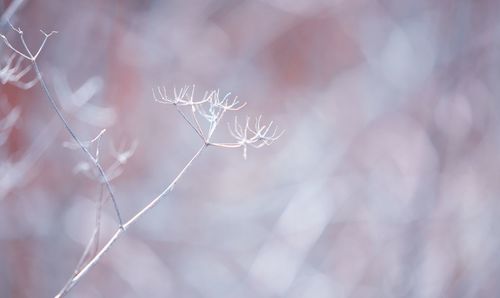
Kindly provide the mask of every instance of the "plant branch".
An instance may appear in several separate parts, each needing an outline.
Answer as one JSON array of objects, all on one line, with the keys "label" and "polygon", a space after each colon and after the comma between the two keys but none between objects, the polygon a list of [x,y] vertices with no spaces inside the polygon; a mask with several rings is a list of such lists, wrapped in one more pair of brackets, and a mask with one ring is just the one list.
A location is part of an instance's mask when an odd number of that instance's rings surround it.
[{"label": "plant branch", "polygon": [[205,143],[206,141],[206,139],[204,135],[202,130],[197,121],[196,122],[197,126],[195,126],[192,122],[182,110],[176,105],[175,104],[176,109],[181,116],[198,135]]},{"label": "plant branch", "polygon": [[119,223],[120,229],[123,228],[123,222],[114,193],[111,187],[109,180],[97,158],[94,157],[88,149],[82,142],[71,127],[58,107],[55,100],[50,92],[38,66],[37,59],[48,39],[51,35],[57,33],[57,31],[52,31],[49,33],[45,33],[44,31],[40,30],[44,37],[44,38],[39,47],[34,55],[25,41],[23,32],[20,28],[16,28],[9,22],[11,29],[18,33],[26,54],[17,49],[10,43],[5,35],[0,34],[0,38],[2,38],[7,46],[20,56],[30,61],[34,69],[43,91],[51,106],[63,124],[65,128],[81,149],[96,167],[102,179],[101,183],[105,185],[107,190],[110,194],[117,217]]},{"label": "plant branch", "polygon": [[105,186],[110,196],[113,203],[116,214],[119,222],[120,228],[123,228],[123,223],[121,215],[118,206],[116,198],[112,189],[108,178],[98,160],[94,158],[92,154],[88,149],[82,142],[73,130],[58,107],[48,88],[44,79],[40,71],[36,60],[32,60],[33,65],[39,81],[44,92],[52,108],[55,112],[61,121],[68,132],[81,149],[93,163],[97,169],[102,179],[101,183],[102,182]]},{"label": "plant branch", "polygon": [[90,269],[94,267],[101,258],[112,246],[121,235],[133,224],[147,212],[151,209],[173,189],[176,184],[192,164],[209,145],[204,144],[193,156],[167,187],[157,196],[153,199],[142,209],[137,213],[122,226],[122,228],[117,229],[113,235],[103,247],[95,255],[88,263],[84,266],[68,281],[64,287],[55,297],[56,298],[64,297],[81,279],[84,276],[88,273]]}]

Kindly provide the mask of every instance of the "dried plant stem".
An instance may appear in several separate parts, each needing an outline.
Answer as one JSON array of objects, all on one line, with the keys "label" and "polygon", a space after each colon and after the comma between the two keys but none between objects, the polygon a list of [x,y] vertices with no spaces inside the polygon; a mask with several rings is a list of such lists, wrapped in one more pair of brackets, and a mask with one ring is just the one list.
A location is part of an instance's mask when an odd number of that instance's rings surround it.
[{"label": "dried plant stem", "polygon": [[24,48],[24,52],[14,47],[9,41],[5,35],[0,34],[0,38],[2,38],[6,46],[22,57],[28,60],[32,64],[43,91],[45,94],[52,108],[56,113],[58,117],[63,123],[65,128],[81,149],[92,162],[98,170],[101,177],[101,181],[106,187],[112,200],[113,204],[118,220],[120,228],[121,230],[123,227],[123,223],[116,199],[108,178],[104,170],[96,157],[94,157],[87,147],[82,142],[71,127],[59,108],[50,92],[38,66],[37,59],[45,45],[48,39],[53,34],[58,32],[56,30],[46,34],[44,31],[40,30],[44,37],[37,51],[33,53],[28,46],[24,38],[23,31],[19,28],[15,28],[10,22],[11,29],[18,33],[19,37]]},{"label": "dried plant stem", "polygon": [[80,281],[82,277],[86,275],[92,267],[94,267],[101,258],[111,247],[122,234],[133,224],[147,212],[151,209],[173,189],[176,184],[192,164],[209,145],[205,142],[172,181],[164,190],[142,209],[118,229],[115,232],[105,245],[97,252],[93,258],[89,260],[87,264],[80,269],[67,283],[63,289],[54,297],[56,298],[63,297]]},{"label": "dried plant stem", "polygon": [[123,226],[123,222],[114,193],[112,189],[108,178],[104,170],[96,158],[92,154],[79,138],[70,126],[68,122],[65,118],[61,111],[58,107],[55,101],[48,88],[36,61],[37,60],[31,60],[38,79],[43,90],[52,108],[55,112],[61,121],[68,132],[81,149],[87,156],[92,162],[98,170],[102,180],[102,182],[105,186],[110,196],[113,203],[116,214],[119,222],[120,228],[124,227]]},{"label": "dried plant stem", "polygon": [[101,184],[98,200],[97,202],[96,223],[95,227],[90,239],[85,248],[80,258],[73,274],[66,283],[62,291],[66,290],[72,282],[72,278],[77,274],[91,254],[91,249],[94,243],[95,251],[97,251],[93,254],[97,253],[99,243],[100,227],[101,207],[102,209],[104,190]]},{"label": "dried plant stem", "polygon": [[146,212],[150,209],[154,207],[168,192],[170,192],[181,177],[191,165],[196,158],[207,148],[208,144],[203,144],[203,145],[196,153],[192,158],[179,173],[176,177],[165,190],[151,201],[151,202],[135,215],[128,221],[124,224],[123,228],[126,229],[138,219]]}]

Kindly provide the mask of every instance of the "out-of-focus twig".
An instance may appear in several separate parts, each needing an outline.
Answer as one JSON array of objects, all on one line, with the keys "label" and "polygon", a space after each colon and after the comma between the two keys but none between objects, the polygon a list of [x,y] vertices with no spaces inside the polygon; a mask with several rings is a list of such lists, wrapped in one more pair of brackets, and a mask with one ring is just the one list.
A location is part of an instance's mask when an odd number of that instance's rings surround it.
[{"label": "out-of-focus twig", "polygon": [[5,64],[0,70],[0,81],[3,85],[8,83],[13,85],[19,88],[24,90],[29,89],[35,85],[39,80],[36,78],[30,81],[26,82],[20,81],[31,69],[31,65],[21,69],[21,65],[23,58],[18,56],[16,60],[16,54],[12,54],[5,60]]},{"label": "out-of-focus twig", "polygon": [[11,3],[3,13],[0,18],[0,29],[4,27],[8,24],[10,20],[20,8],[24,5],[25,1],[23,0],[15,0],[11,2]]}]

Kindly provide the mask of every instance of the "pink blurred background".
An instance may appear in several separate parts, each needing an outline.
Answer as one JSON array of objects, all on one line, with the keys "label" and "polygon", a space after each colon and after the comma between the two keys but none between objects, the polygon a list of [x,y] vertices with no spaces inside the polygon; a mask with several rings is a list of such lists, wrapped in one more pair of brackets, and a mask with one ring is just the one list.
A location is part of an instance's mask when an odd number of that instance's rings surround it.
[{"label": "pink blurred background", "polygon": [[[195,83],[198,95],[211,88],[233,93],[249,105],[237,115],[262,115],[266,121],[272,120],[287,132],[273,146],[251,151],[245,161],[240,150],[208,149],[181,180],[171,194],[127,232],[80,283],[69,293],[70,297],[499,297],[500,243],[495,226],[500,223],[500,83],[500,1],[293,0],[93,1],[25,1],[10,21],[24,30],[28,43],[35,48],[42,39],[39,29],[60,31],[49,40],[40,57],[40,69],[76,132],[87,141],[106,127],[102,163],[112,163],[111,143],[129,145],[136,141],[139,146],[119,177],[112,181],[123,216],[128,219],[163,190],[196,151],[200,141],[172,107],[154,103],[150,89],[159,85],[169,89]],[[72,173],[85,156],[62,145],[71,139],[48,105],[39,85],[25,91],[9,85],[0,85],[1,117],[16,108],[21,113],[0,152],[0,297],[53,297],[69,278],[92,232],[99,186],[85,175]],[[116,227],[116,218],[110,203],[103,216],[106,229],[101,244]],[[74,108],[68,98],[83,85],[81,94],[92,96],[88,104]],[[17,36],[3,23],[0,31],[14,41]],[[12,52],[2,44],[0,60]],[[3,14],[12,1],[0,1]],[[219,138],[228,138],[223,124]]]}]

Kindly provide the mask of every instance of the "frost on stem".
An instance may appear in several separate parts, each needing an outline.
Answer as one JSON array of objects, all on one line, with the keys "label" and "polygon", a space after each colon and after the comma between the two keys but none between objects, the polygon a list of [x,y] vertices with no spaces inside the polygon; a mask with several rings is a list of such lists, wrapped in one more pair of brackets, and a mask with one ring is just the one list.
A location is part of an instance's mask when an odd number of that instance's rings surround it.
[{"label": "frost on stem", "polygon": [[[195,85],[189,86],[187,85],[178,90],[174,88],[173,96],[170,97],[165,87],[152,88],[154,101],[164,104],[170,104],[176,106],[177,110],[207,145],[226,148],[243,148],[243,157],[247,159],[247,148],[250,146],[254,148],[260,148],[266,145],[270,145],[282,136],[285,131],[279,131],[272,121],[268,124],[261,124],[262,116],[257,117],[253,126],[250,125],[250,117],[247,117],[244,127],[238,123],[235,117],[234,128],[228,125],[230,135],[234,138],[234,142],[220,143],[211,141],[212,136],[227,111],[238,111],[244,107],[247,103],[240,103],[236,97],[231,97],[231,92],[221,96],[220,90],[206,91],[201,99],[195,100],[194,96],[195,92]],[[180,107],[189,107],[191,112],[190,118]],[[198,117],[202,118],[206,121],[205,130],[200,124]]]}]

